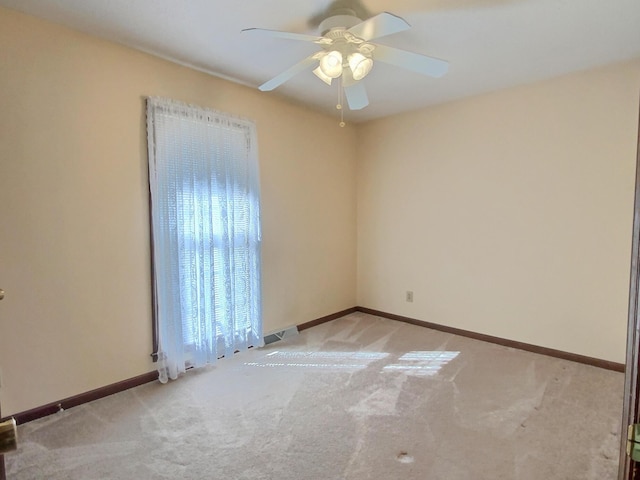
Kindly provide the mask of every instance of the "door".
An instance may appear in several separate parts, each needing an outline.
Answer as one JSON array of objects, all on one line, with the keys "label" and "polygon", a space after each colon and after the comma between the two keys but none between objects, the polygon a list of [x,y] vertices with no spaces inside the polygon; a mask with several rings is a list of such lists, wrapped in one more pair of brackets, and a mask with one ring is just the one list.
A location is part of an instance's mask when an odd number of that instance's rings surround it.
[{"label": "door", "polygon": [[618,480],[640,480],[640,462],[633,461],[627,455],[627,426],[640,423],[640,381],[638,377],[640,370],[638,362],[640,361],[640,313],[639,309],[640,295],[640,122],[639,122],[634,211],[629,304],[629,311],[625,381],[623,416],[623,432],[621,444],[620,463]]},{"label": "door", "polygon": [[[4,455],[0,454],[0,480],[6,480],[5,466],[4,459]],[[4,297],[4,292],[1,288],[0,291],[0,299],[1,301]],[[2,419],[2,415],[1,406],[0,407],[0,419]]]},{"label": "door", "polygon": [[[5,466],[4,459],[4,455],[0,454],[0,480],[6,480]],[[1,301],[4,297],[4,292],[1,288],[0,291],[0,299]],[[0,419],[2,418],[1,405],[0,407]]]},{"label": "door", "polygon": [[[0,454],[0,480],[6,480],[5,466],[4,459],[4,455]],[[2,418],[1,407],[0,408],[0,419]],[[0,289],[0,296],[2,291]]]}]

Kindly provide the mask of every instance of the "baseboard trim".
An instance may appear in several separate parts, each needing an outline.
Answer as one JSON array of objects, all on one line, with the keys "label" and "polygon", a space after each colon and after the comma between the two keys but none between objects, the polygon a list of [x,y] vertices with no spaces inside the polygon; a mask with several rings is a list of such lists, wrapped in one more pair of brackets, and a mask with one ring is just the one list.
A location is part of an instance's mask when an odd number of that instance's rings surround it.
[{"label": "baseboard trim", "polygon": [[354,309],[360,312],[415,325],[491,343],[553,357],[593,366],[618,372],[625,372],[625,364],[600,359],[549,348],[516,341],[442,325],[372,309],[365,307],[358,306]]},{"label": "baseboard trim", "polygon": [[56,413],[62,410],[67,409],[124,391],[134,387],[154,381],[158,378],[158,372],[154,371],[99,388],[38,407],[12,415],[17,424],[21,424]]},{"label": "baseboard trim", "polygon": [[[154,371],[112,384],[41,406],[12,415],[18,425],[22,424],[86,403],[148,383],[157,380],[158,376],[158,372]],[[307,322],[297,326],[299,331],[336,319],[356,311],[356,306],[348,309]]]},{"label": "baseboard trim", "polygon": [[300,331],[322,324],[336,319],[355,312],[357,311],[358,307],[352,307],[347,309],[313,320],[304,323],[297,326],[299,332]]},{"label": "baseboard trim", "polygon": [[[470,338],[491,343],[597,367],[618,372],[625,372],[625,364],[600,359],[502,338],[433,323],[360,306],[356,306],[297,325],[298,331],[302,331],[321,324],[329,322],[355,312],[360,312],[384,318]],[[19,425],[45,416],[108,396],[157,380],[159,372],[153,371],[128,379],[25,411],[16,414],[5,418],[0,418],[0,422],[13,417]]]}]

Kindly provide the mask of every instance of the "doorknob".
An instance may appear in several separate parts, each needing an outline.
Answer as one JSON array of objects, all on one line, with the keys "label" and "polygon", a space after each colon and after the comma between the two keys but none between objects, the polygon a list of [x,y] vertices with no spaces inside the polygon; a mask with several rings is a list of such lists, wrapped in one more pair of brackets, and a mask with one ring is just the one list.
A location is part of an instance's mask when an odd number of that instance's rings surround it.
[{"label": "doorknob", "polygon": [[0,455],[17,449],[17,432],[16,423],[15,419],[11,418],[4,422],[0,423]]},{"label": "doorknob", "polygon": [[5,293],[3,289],[0,289],[0,300],[4,299]]}]

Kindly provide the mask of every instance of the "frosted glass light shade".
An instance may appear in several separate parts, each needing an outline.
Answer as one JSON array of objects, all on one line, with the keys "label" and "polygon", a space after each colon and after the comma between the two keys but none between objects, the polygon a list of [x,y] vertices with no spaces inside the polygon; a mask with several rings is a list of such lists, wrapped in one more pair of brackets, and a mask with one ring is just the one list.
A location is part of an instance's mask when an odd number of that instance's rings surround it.
[{"label": "frosted glass light shade", "polygon": [[313,70],[314,74],[324,82],[328,85],[331,85],[332,81],[332,78],[326,75],[325,75],[320,66]]},{"label": "frosted glass light shade", "polygon": [[333,78],[338,78],[342,73],[342,54],[338,51],[333,50],[327,53],[320,61],[319,67],[322,72],[328,77]]},{"label": "frosted glass light shade", "polygon": [[352,71],[353,76],[354,80],[360,80],[364,78],[371,70],[373,65],[373,60],[369,58],[358,52],[356,52],[349,55],[348,60],[349,66]]}]

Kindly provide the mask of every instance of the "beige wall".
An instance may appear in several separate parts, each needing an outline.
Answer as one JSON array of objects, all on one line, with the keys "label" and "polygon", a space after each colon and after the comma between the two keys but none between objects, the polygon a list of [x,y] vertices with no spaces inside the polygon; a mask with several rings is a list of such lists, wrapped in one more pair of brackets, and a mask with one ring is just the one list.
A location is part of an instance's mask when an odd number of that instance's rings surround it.
[{"label": "beige wall", "polygon": [[[265,331],[304,322],[357,304],[428,321],[619,362],[624,361],[625,335],[640,63],[623,64],[478,97],[345,129],[336,128],[336,120],[286,103],[270,96],[128,49],[0,8],[0,203],[3,212],[0,233],[0,286],[8,292],[0,307],[0,357],[2,414],[11,414],[151,371],[149,244],[144,96],[165,96],[255,119],[258,127],[263,207],[263,286]],[[404,302],[405,290],[415,291],[414,303]]]},{"label": "beige wall", "polygon": [[246,88],[116,45],[0,8],[0,204],[2,211],[0,233],[0,285],[8,295],[0,304],[0,365],[3,377],[0,392],[3,414],[11,414],[151,371],[151,348],[148,205],[144,96],[165,96],[251,118],[258,126],[262,190],[264,314],[265,331],[308,321],[355,305],[355,135],[352,128],[339,129],[334,119],[275,100],[274,96]]},{"label": "beige wall", "polygon": [[[358,199],[358,305],[445,325],[618,362],[624,362],[635,165],[640,78],[640,62],[617,65],[477,97],[369,123],[359,130]],[[414,303],[405,302],[405,291],[414,291]]]}]

